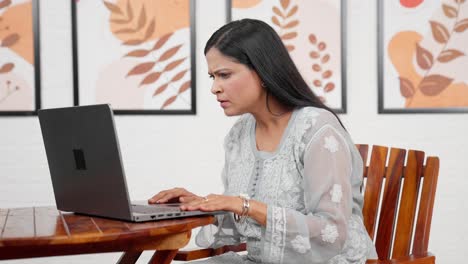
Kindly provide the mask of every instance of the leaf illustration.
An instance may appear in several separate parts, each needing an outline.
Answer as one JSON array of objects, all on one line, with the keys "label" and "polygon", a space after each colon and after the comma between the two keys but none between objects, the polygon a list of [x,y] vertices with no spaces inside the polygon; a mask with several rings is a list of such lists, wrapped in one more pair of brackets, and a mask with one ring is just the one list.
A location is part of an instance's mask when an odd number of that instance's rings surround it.
[{"label": "leaf illustration", "polygon": [[321,51],[322,51],[326,49],[326,44],[324,42],[320,42],[318,45],[318,49]]},{"label": "leaf illustration", "polygon": [[445,15],[449,18],[453,18],[457,17],[458,13],[458,10],[457,12],[456,8],[450,6],[445,4],[443,4],[443,10]]},{"label": "leaf illustration", "polygon": [[109,9],[112,13],[123,14],[123,13],[119,6],[118,6],[114,4],[109,2],[103,1],[104,5]]},{"label": "leaf illustration", "polygon": [[123,45],[126,45],[133,46],[142,44],[144,41],[145,40],[137,39],[132,39],[134,40],[129,40],[123,43]]},{"label": "leaf illustration", "polygon": [[1,41],[1,45],[0,46],[5,47],[9,47],[15,44],[20,38],[18,34],[16,33],[14,33],[7,36]]},{"label": "leaf illustration", "polygon": [[281,36],[281,39],[285,40],[292,39],[296,37],[297,37],[297,32],[291,32],[286,34],[285,34]]},{"label": "leaf illustration", "polygon": [[309,53],[310,57],[311,57],[315,59],[319,58],[320,56],[320,54],[316,51],[312,51],[311,53],[310,51],[310,55]]},{"label": "leaf illustration", "polygon": [[146,23],[146,15],[145,6],[143,5],[142,9],[141,9],[139,18],[137,26],[136,31],[138,31],[143,28]]},{"label": "leaf illustration", "polygon": [[452,49],[448,49],[450,50],[445,50],[442,52],[441,53],[437,59],[440,63],[441,62],[445,63],[462,56],[466,55],[460,51]]},{"label": "leaf illustration", "polygon": [[15,65],[12,63],[7,63],[3,65],[0,69],[0,74],[8,73],[8,72],[12,71]]},{"label": "leaf illustration", "polygon": [[110,22],[114,24],[127,24],[129,21],[126,19],[111,19]]},{"label": "leaf illustration", "polygon": [[272,22],[279,27],[281,27],[281,25],[277,17],[275,16],[272,17]]},{"label": "leaf illustration", "polygon": [[274,5],[273,9],[272,9],[275,14],[284,19],[285,17],[283,13],[275,6]]},{"label": "leaf illustration", "polygon": [[457,23],[454,30],[459,33],[463,32],[468,29],[468,18],[466,19],[464,19],[458,22]]},{"label": "leaf illustration", "polygon": [[316,38],[315,34],[310,34],[309,37],[309,41],[313,44],[315,45],[317,42],[317,36]]},{"label": "leaf illustration", "polygon": [[319,80],[317,79],[313,81],[313,84],[317,87],[321,87],[322,86],[322,82]]},{"label": "leaf illustration", "polygon": [[169,84],[170,83],[167,83],[161,86],[157,89],[156,90],[153,95],[153,97],[165,91],[167,88]]},{"label": "leaf illustration", "polygon": [[161,108],[163,109],[173,103],[177,98],[177,96],[173,96],[171,97],[165,101],[162,107]]},{"label": "leaf illustration", "polygon": [[299,22],[298,20],[293,20],[295,21],[292,21],[285,25],[283,28],[291,28],[296,26],[300,23]]},{"label": "leaf illustration", "polygon": [[295,48],[295,46],[293,45],[286,45],[286,48],[288,51],[289,52],[293,51]]},{"label": "leaf illustration", "polygon": [[145,62],[147,63],[142,63],[137,65],[133,68],[131,69],[127,75],[127,77],[129,76],[143,74],[149,71],[153,68],[156,63],[154,62]]},{"label": "leaf illustration", "polygon": [[156,50],[162,47],[168,40],[173,34],[173,32],[171,32],[167,34],[160,38],[155,44],[152,49],[152,50]]},{"label": "leaf illustration", "polygon": [[123,28],[114,32],[116,34],[126,34],[135,32],[136,30],[132,28]]},{"label": "leaf illustration", "polygon": [[148,55],[151,51],[146,50],[142,49],[138,50],[136,50],[128,53],[125,55],[123,56],[126,57],[144,57]]},{"label": "leaf illustration", "polygon": [[333,91],[335,87],[334,83],[330,82],[326,84],[324,88],[324,91],[327,92],[327,93],[332,91],[332,89]]},{"label": "leaf illustration", "polygon": [[298,6],[296,4],[288,13],[286,16],[288,18],[294,15],[298,10]]},{"label": "leaf illustration", "polygon": [[177,53],[177,51],[181,48],[182,44],[180,45],[178,45],[166,51],[162,54],[158,60],[159,61],[164,61],[170,58]]},{"label": "leaf illustration", "polygon": [[288,5],[289,7],[290,1],[291,0],[281,0],[280,2],[283,9],[287,9]]},{"label": "leaf illustration", "polygon": [[4,8],[10,5],[11,4],[11,0],[5,0],[1,2],[0,3],[0,9]]},{"label": "leaf illustration", "polygon": [[321,60],[321,61],[323,64],[327,63],[330,59],[330,55],[328,54],[327,54],[323,56]]},{"label": "leaf illustration", "polygon": [[433,55],[427,50],[422,47],[418,44],[416,44],[416,59],[418,64],[421,68],[426,70],[432,67],[433,63]]},{"label": "leaf illustration", "polygon": [[450,36],[450,35],[446,27],[443,25],[439,23],[434,21],[430,21],[431,28],[434,39],[439,43],[444,44],[447,42]]},{"label": "leaf illustration", "polygon": [[169,71],[175,68],[183,62],[186,58],[181,58],[183,59],[176,60],[166,65],[164,69],[163,68],[163,72]]},{"label": "leaf illustration", "polygon": [[183,77],[188,70],[183,70],[185,71],[180,72],[171,79],[171,82],[175,82],[183,78]]},{"label": "leaf illustration", "polygon": [[191,81],[190,80],[182,84],[178,91],[179,95],[180,94],[186,91],[190,88],[191,84]]},{"label": "leaf illustration", "polygon": [[322,68],[321,67],[319,64],[313,64],[312,69],[317,72],[320,72]]},{"label": "leaf illustration", "polygon": [[145,35],[145,40],[148,40],[153,34],[155,30],[155,20],[153,19],[147,29]]},{"label": "leaf illustration", "polygon": [[435,74],[434,75],[430,75],[425,77],[421,82],[419,85],[419,89],[420,89],[422,93],[428,96],[433,96],[437,95],[443,91],[445,89],[452,83],[453,79],[441,75]]},{"label": "leaf illustration", "polygon": [[119,24],[126,24],[132,21],[133,17],[133,10],[131,5],[131,1],[127,1],[127,5],[126,9],[127,13],[127,18],[125,19],[115,19],[111,20],[112,23]]},{"label": "leaf illustration", "polygon": [[144,78],[142,82],[141,82],[139,86],[145,85],[153,83],[157,81],[161,75],[161,72],[152,72]]},{"label": "leaf illustration", "polygon": [[322,75],[322,78],[327,79],[331,77],[333,73],[331,70],[329,70],[325,71]]},{"label": "leaf illustration", "polygon": [[411,81],[406,78],[402,77],[399,77],[400,83],[400,93],[406,98],[410,98],[414,95],[415,91],[415,89]]}]

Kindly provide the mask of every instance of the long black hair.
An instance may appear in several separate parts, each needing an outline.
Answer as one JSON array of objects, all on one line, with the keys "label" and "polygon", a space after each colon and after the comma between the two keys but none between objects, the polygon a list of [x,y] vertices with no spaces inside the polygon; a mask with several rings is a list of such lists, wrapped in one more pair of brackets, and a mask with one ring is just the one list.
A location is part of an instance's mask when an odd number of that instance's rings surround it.
[{"label": "long black hair", "polygon": [[282,41],[274,29],[266,23],[262,21],[253,19],[244,19],[233,21],[219,28],[210,38],[207,42],[204,51],[205,55],[213,47],[220,51],[223,55],[230,57],[254,70],[259,76],[262,81],[267,92],[267,108],[268,106],[268,94],[272,95],[282,104],[287,107],[292,108],[311,106],[326,109],[335,115],[341,125],[344,127],[341,121],[334,111],[325,105],[312,91],[305,81],[295,65]]}]

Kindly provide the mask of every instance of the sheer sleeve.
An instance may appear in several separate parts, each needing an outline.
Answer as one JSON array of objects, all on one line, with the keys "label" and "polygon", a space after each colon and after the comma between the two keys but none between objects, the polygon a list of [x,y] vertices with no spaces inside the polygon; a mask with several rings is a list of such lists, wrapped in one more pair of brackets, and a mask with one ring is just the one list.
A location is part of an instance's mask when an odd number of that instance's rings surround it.
[{"label": "sheer sleeve", "polygon": [[303,158],[304,170],[302,182],[306,214],[291,209],[268,205],[267,214],[267,224],[264,239],[264,256],[269,259],[264,262],[273,263],[323,263],[341,253],[347,237],[347,221],[352,213],[352,193],[350,176],[352,171],[352,162],[350,150],[345,139],[332,125],[324,124],[311,138],[306,145]]}]

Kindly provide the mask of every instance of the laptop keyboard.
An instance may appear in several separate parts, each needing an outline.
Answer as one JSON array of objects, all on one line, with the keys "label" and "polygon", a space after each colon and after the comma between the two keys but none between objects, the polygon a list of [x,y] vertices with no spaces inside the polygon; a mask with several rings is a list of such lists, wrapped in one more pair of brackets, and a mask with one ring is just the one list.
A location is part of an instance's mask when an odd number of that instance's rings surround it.
[{"label": "laptop keyboard", "polygon": [[174,204],[172,205],[167,204],[167,205],[154,206],[150,205],[144,205],[132,204],[132,208],[133,212],[145,214],[159,213],[176,212],[180,212],[179,205]]}]

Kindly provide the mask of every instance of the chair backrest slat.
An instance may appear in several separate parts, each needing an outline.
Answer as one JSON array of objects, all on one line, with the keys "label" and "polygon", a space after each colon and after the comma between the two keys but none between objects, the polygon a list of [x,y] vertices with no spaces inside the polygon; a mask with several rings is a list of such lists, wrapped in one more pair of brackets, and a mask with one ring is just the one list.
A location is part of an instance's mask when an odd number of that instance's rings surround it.
[{"label": "chair backrest slat", "polygon": [[373,146],[372,151],[369,168],[368,166],[367,171],[367,179],[365,191],[364,196],[363,215],[364,219],[364,223],[369,234],[373,240],[375,236],[375,230],[377,214],[379,206],[380,196],[385,169],[386,162],[388,149],[387,147],[377,146]]},{"label": "chair backrest slat", "polygon": [[[410,254],[419,255],[425,254],[428,250],[428,246],[431,222],[439,169],[439,159],[435,157],[428,157],[424,166],[425,155],[423,151],[408,150],[408,155],[404,149],[391,148],[389,153],[389,148],[381,146],[372,146],[369,167],[364,167],[363,176],[367,178],[364,194],[363,216],[366,228],[370,236],[375,242],[378,255],[380,260],[409,256]],[[368,157],[368,145],[356,145],[362,157],[365,165]],[[382,196],[382,203],[379,204],[382,190],[384,177],[385,184]],[[376,235],[376,221],[377,217],[379,221]],[[389,161],[386,167],[386,161],[389,154]],[[407,155],[407,162],[406,167],[404,163]],[[411,251],[411,240],[413,240],[413,246]],[[419,211],[415,211],[419,203]]]},{"label": "chair backrest slat", "polygon": [[413,248],[413,254],[425,254],[428,250],[428,246],[433,209],[438,177],[439,169],[439,161],[438,157],[428,157],[426,163],[424,170],[424,180],[423,182],[418,215],[417,222],[414,239]]},{"label": "chair backrest slat", "polygon": [[379,221],[378,232],[375,239],[377,252],[380,259],[387,259],[389,258],[392,245],[392,240],[397,212],[398,201],[403,170],[406,155],[406,151],[402,149],[392,148],[390,151],[390,155],[385,175],[385,186],[382,199]]},{"label": "chair backrest slat", "polygon": [[411,239],[413,235],[413,230],[414,226],[420,182],[421,180],[425,153],[421,151],[409,150],[407,159],[407,163],[404,172],[404,183],[401,196],[396,230],[393,249],[392,258],[396,258],[409,255],[410,253]]}]

